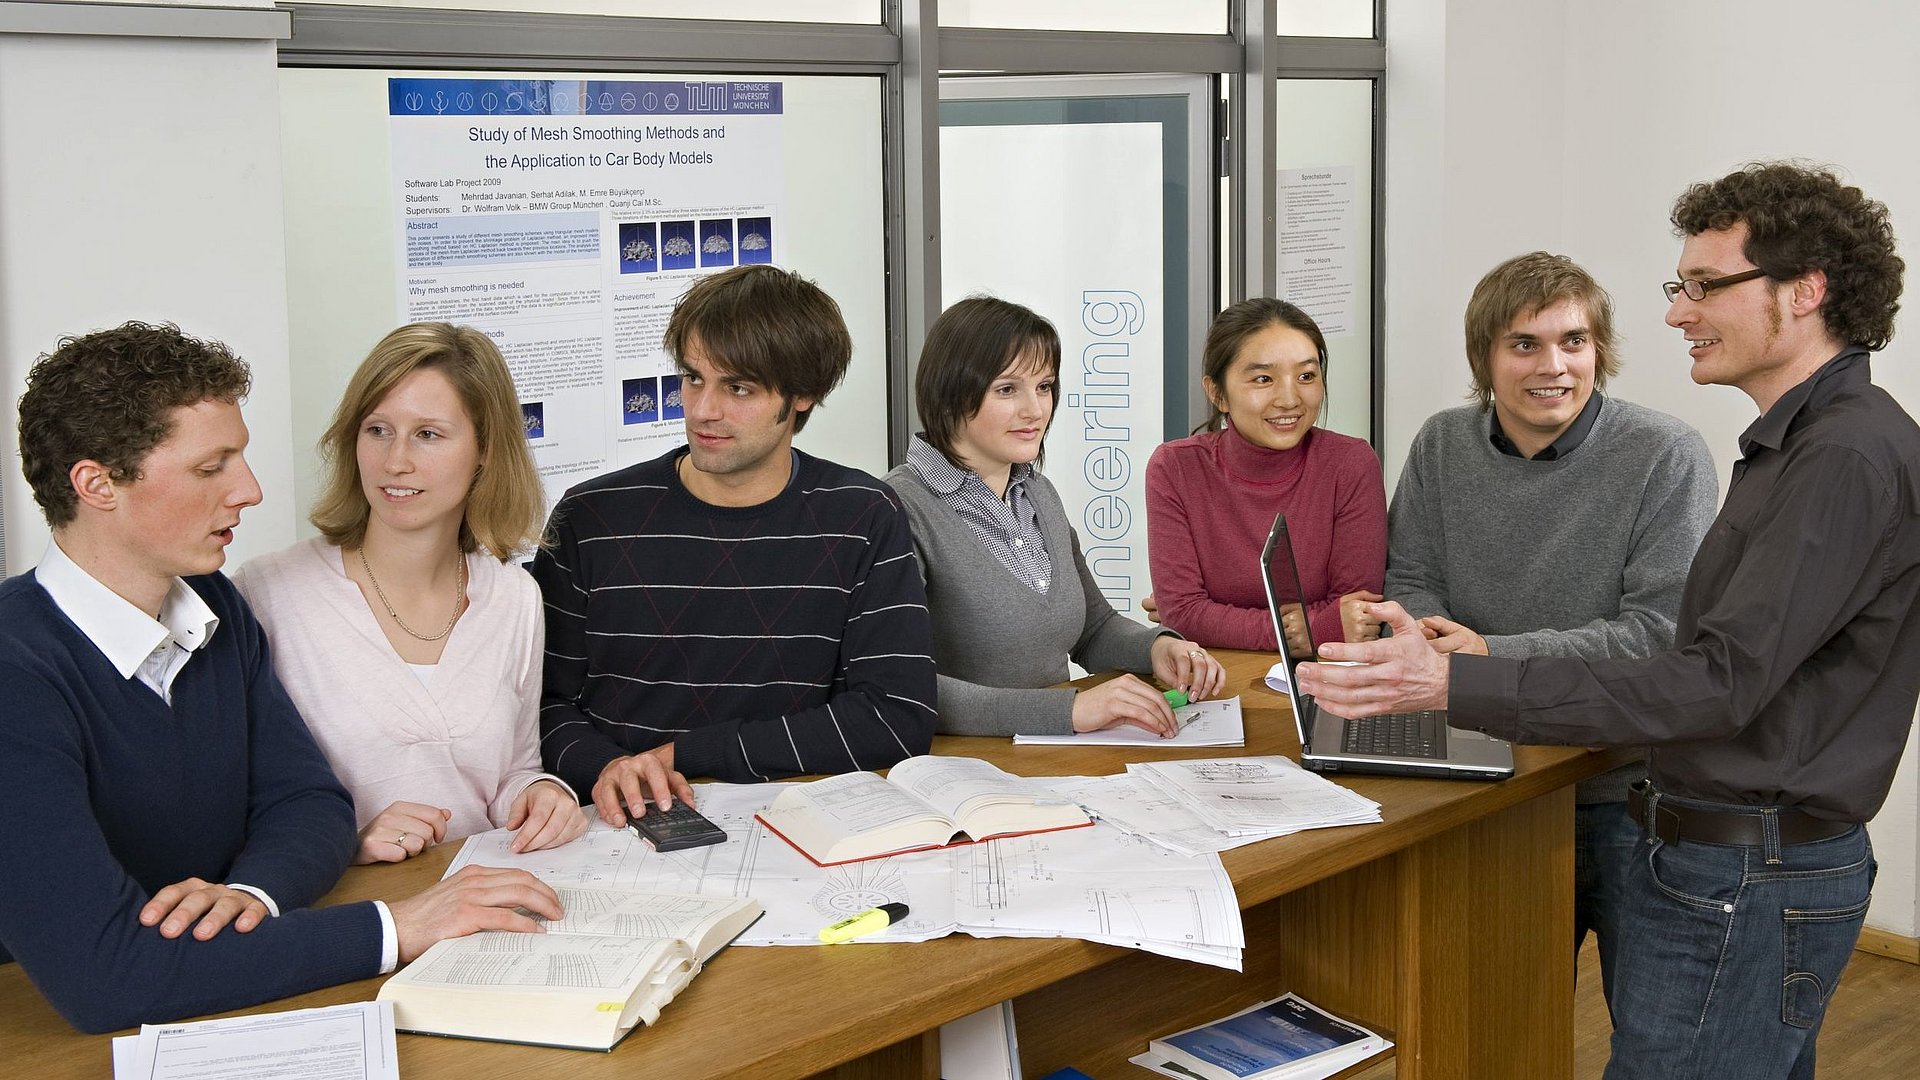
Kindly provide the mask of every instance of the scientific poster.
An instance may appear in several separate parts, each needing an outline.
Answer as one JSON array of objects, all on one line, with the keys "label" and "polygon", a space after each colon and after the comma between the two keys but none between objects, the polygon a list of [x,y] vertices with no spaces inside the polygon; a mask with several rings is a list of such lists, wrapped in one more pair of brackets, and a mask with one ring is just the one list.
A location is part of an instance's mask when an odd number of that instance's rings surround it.
[{"label": "scientific poster", "polygon": [[629,81],[574,78],[395,78],[388,81],[395,205],[399,215],[399,307],[405,321],[439,320],[474,325],[495,339],[514,374],[529,440],[552,502],[568,487],[598,473],[654,457],[684,440],[679,379],[660,342],[673,305],[696,279],[740,264],[781,262],[783,84],[777,81],[696,81],[656,77]]},{"label": "scientific poster", "polygon": [[[981,292],[1026,305],[1052,321],[1062,338],[1061,377],[1054,420],[1046,441],[1045,474],[1058,491],[1101,592],[1119,612],[1134,612],[1149,588],[1144,480],[1147,457],[1162,440],[1164,376],[1161,126],[1155,122],[1005,126],[952,126],[941,128],[944,304]],[[1016,171],[1016,197],[1009,197],[1008,176]]]}]

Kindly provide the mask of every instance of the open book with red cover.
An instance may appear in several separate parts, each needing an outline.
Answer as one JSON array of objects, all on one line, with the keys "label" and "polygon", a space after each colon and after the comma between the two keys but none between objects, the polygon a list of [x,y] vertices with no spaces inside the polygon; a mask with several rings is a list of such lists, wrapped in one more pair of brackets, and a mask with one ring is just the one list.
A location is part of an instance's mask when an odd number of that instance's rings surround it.
[{"label": "open book with red cover", "polygon": [[1091,819],[1080,807],[1035,780],[1011,774],[974,758],[919,756],[898,763],[885,779],[872,772],[854,772],[787,787],[757,819],[819,866],[828,866],[1003,837],[1092,825]]}]

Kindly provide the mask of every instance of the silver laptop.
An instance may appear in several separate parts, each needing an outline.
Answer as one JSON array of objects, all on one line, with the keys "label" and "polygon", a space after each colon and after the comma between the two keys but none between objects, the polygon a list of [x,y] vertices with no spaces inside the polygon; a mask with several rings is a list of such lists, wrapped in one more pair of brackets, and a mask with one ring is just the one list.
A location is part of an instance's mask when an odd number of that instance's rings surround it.
[{"label": "silver laptop", "polygon": [[[1491,736],[1447,727],[1445,711],[1395,714],[1352,720],[1319,711],[1313,698],[1299,691],[1295,675],[1298,662],[1288,651],[1282,621],[1283,607],[1301,605],[1302,590],[1284,513],[1276,516],[1261,555],[1266,594],[1282,659],[1268,678],[1271,685],[1283,674],[1302,748],[1302,764],[1312,771],[1490,780],[1506,779],[1514,773],[1511,743]],[[1316,656],[1318,651],[1309,625],[1305,632]]]}]

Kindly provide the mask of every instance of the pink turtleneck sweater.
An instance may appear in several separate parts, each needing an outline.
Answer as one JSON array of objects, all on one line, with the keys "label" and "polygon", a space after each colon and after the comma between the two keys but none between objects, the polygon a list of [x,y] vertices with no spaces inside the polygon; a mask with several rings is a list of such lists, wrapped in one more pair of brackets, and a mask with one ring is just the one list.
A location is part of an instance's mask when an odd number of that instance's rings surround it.
[{"label": "pink turtleneck sweater", "polygon": [[1154,595],[1165,625],[1207,646],[1275,651],[1278,647],[1265,597],[1258,557],[1277,512],[1285,511],[1316,643],[1343,639],[1338,598],[1355,590],[1381,591],[1387,554],[1386,507],[1381,467],[1371,447],[1361,440],[1317,427],[1294,449],[1278,452],[1248,442],[1231,427],[1162,444],[1150,458],[1146,473],[1149,555]]}]

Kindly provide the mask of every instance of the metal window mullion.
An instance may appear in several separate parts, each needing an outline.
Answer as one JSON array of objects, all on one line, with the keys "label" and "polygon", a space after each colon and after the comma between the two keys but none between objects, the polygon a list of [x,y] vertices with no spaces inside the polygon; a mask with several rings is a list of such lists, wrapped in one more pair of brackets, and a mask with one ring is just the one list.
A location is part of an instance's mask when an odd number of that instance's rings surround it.
[{"label": "metal window mullion", "polygon": [[1210,75],[1238,69],[1241,45],[1230,35],[1159,34],[971,29],[946,29],[940,32],[940,67],[947,71],[972,71],[1014,74],[1189,73]]},{"label": "metal window mullion", "polygon": [[1242,46],[1242,59],[1234,79],[1233,134],[1238,148],[1233,156],[1237,172],[1237,194],[1232,211],[1232,234],[1240,249],[1240,257],[1230,263],[1234,273],[1229,303],[1253,296],[1273,296],[1277,288],[1277,158],[1274,127],[1277,105],[1276,41],[1272,32],[1276,16],[1276,0],[1245,0],[1237,9],[1236,35]]},{"label": "metal window mullion", "polygon": [[642,60],[642,64],[661,71],[698,63],[712,70],[740,70],[864,68],[874,72],[899,62],[900,38],[885,26],[833,26],[797,23],[725,23],[624,17],[293,4],[281,7],[293,15],[293,35],[280,45],[281,62],[303,66],[351,58],[352,66],[422,64],[445,67],[449,61],[530,65],[559,61],[574,66]]},{"label": "metal window mullion", "polygon": [[187,39],[272,40],[286,38],[290,32],[288,16],[284,11],[255,8],[188,7],[138,4],[20,2],[0,2],[0,33],[120,37],[153,37]]},{"label": "metal window mullion", "polygon": [[888,20],[900,39],[898,114],[890,118],[889,187],[897,193],[898,216],[889,215],[889,272],[888,437],[890,465],[903,464],[916,417],[909,377],[914,368],[929,325],[941,309],[941,232],[939,110],[942,36],[938,23],[938,0],[887,0]]}]

